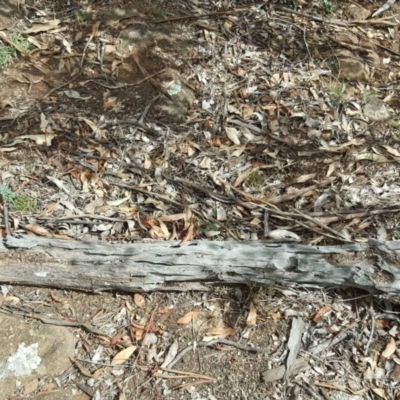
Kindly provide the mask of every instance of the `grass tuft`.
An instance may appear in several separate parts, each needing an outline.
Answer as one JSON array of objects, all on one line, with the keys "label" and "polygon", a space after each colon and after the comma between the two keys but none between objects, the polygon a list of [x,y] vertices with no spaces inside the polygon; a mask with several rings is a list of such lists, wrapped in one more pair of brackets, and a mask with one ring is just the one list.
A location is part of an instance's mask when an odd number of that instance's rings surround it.
[{"label": "grass tuft", "polygon": [[[13,58],[17,58],[18,54],[16,48],[10,45],[0,46],[0,66],[5,66],[12,62]],[[17,34],[17,35],[13,37],[13,41],[14,45],[23,51],[27,52],[31,49],[31,45],[27,39],[21,34]]]},{"label": "grass tuft", "polygon": [[0,196],[3,201],[11,205],[11,206],[14,211],[25,212],[33,212],[36,208],[36,200],[30,196],[26,194],[19,194],[15,193],[9,189],[5,186],[0,184]]}]

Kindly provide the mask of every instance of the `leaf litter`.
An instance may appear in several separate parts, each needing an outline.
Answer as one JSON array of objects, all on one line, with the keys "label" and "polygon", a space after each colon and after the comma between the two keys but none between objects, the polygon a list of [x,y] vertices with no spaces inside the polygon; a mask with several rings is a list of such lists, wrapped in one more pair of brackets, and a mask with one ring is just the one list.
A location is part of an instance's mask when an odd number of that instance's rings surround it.
[{"label": "leaf litter", "polygon": [[[321,4],[301,2],[296,7],[259,1],[227,2],[192,1],[179,5],[166,0],[144,4],[134,1],[79,3],[70,9],[64,2],[39,1],[22,7],[27,19],[20,18],[13,29],[3,29],[0,39],[3,45],[11,45],[21,57],[3,69],[0,91],[1,104],[0,117],[1,184],[16,193],[28,194],[37,200],[37,211],[10,211],[15,223],[1,230],[56,237],[126,243],[143,239],[180,240],[183,247],[191,239],[292,241],[318,245],[398,239],[399,206],[398,77],[400,53],[396,47],[398,8],[390,4],[382,11],[372,3],[336,4],[332,14]],[[364,398],[399,398],[397,306],[374,300],[355,292],[342,290],[318,292],[301,287],[271,288],[243,288],[245,297],[227,288],[212,289],[211,293],[121,296],[80,294],[60,291],[61,305],[44,289],[12,288],[3,298],[20,298],[24,306],[3,300],[1,311],[80,329],[75,361],[57,383],[75,382],[76,388],[92,398],[285,398],[303,396],[331,399],[337,391]],[[25,393],[43,393],[55,387],[50,377],[26,386]],[[14,29],[21,33],[33,47],[27,51],[13,40]],[[44,304],[34,308],[31,302],[40,300]]]}]

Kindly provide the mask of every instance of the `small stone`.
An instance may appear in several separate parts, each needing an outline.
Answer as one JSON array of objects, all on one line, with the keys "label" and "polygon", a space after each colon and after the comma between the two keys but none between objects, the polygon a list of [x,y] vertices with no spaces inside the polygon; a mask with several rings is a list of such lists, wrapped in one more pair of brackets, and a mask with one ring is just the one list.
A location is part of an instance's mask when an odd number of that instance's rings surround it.
[{"label": "small stone", "polygon": [[362,81],[367,81],[369,78],[370,70],[367,64],[362,62],[359,60],[352,58],[343,58],[339,60],[339,77],[351,80]]},{"label": "small stone", "polygon": [[372,95],[374,96],[370,96],[368,100],[363,109],[363,114],[367,117],[372,121],[381,121],[386,120],[390,118],[390,114],[385,104],[379,99],[376,96]]}]

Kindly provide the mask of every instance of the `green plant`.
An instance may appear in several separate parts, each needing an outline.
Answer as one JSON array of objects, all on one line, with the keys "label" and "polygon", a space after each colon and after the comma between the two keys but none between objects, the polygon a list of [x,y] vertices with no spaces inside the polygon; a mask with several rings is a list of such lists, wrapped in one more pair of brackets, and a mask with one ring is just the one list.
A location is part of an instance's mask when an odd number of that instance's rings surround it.
[{"label": "green plant", "polygon": [[372,97],[376,95],[377,94],[373,91],[367,91],[363,93],[363,97],[364,101],[366,101],[370,99]]},{"label": "green plant", "polygon": [[280,294],[279,290],[277,290],[275,285],[272,283],[267,283],[265,284],[258,284],[251,287],[251,291],[255,294],[261,298],[268,297],[274,297]]},{"label": "green plant", "polygon": [[16,48],[17,47],[18,48],[26,52],[30,50],[31,46],[29,42],[23,35],[19,34],[17,34],[17,35],[13,37],[13,43],[17,46],[15,47],[11,46],[13,45],[5,46],[0,46],[0,66],[4,66],[8,64],[12,61],[12,59],[17,57],[18,54]]},{"label": "green plant", "polygon": [[12,204],[13,204],[13,209],[16,211],[33,212],[36,208],[36,199],[35,199],[30,196],[26,194],[20,194],[22,195],[17,195]]},{"label": "green plant", "polygon": [[215,287],[211,287],[214,297],[215,296],[223,298],[233,298],[235,289],[234,287],[224,286],[213,286]]},{"label": "green plant", "polygon": [[[205,230],[208,231],[217,231],[221,229],[218,225],[212,223],[208,223]],[[216,219],[216,215],[215,217],[212,218]]]},{"label": "green plant", "polygon": [[327,86],[326,88],[329,93],[339,101],[342,101],[344,95],[346,91],[346,84],[338,81],[331,81]]},{"label": "green plant", "polygon": [[321,7],[324,11],[328,13],[332,13],[335,9],[335,7],[331,1],[329,0],[320,0],[321,2]]},{"label": "green plant", "polygon": [[264,175],[260,170],[256,169],[254,169],[246,179],[245,181],[248,186],[255,188],[259,188],[264,183],[265,179]]},{"label": "green plant", "polygon": [[0,185],[0,196],[4,202],[13,203],[13,202],[17,196],[17,194],[12,191],[5,186],[1,184]]},{"label": "green plant", "polygon": [[172,15],[172,14],[167,11],[163,10],[162,9],[159,13],[160,17],[164,18],[169,16]]},{"label": "green plant", "polygon": [[173,15],[173,14],[166,10],[157,10],[153,13],[156,15],[160,16],[161,18],[165,18],[169,16]]},{"label": "green plant", "polygon": [[9,203],[13,209],[13,210],[18,211],[34,211],[36,208],[36,200],[30,196],[26,194],[19,194],[15,193],[9,189],[5,186],[0,184],[0,196],[4,202]]},{"label": "green plant", "polygon": [[9,46],[0,46],[0,66],[4,66],[10,63],[14,57],[15,58],[17,56],[17,52],[16,51],[13,47]]},{"label": "green plant", "polygon": [[88,12],[87,12],[76,10],[73,15],[74,15],[75,20],[79,22],[86,21],[92,18],[92,13]]},{"label": "green plant", "polygon": [[211,216],[213,217],[211,218],[217,219],[218,215],[218,207],[219,206],[215,205],[212,210]]},{"label": "green plant", "polygon": [[17,34],[17,35],[13,37],[13,41],[15,44],[17,46],[22,50],[26,52],[28,52],[32,47],[30,43],[23,35],[19,34]]}]

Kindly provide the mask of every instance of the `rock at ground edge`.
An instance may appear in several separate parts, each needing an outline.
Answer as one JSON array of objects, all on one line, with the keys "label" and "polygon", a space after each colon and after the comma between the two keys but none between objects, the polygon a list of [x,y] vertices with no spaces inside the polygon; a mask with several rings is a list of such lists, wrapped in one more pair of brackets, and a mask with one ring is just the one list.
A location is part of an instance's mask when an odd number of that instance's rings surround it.
[{"label": "rock at ground edge", "polygon": [[35,321],[25,321],[21,318],[0,314],[0,336],[2,339],[2,346],[0,346],[0,381],[1,391],[0,400],[7,399],[18,387],[22,387],[25,383],[29,382],[36,378],[40,378],[49,375],[57,375],[61,373],[71,365],[70,357],[74,358],[75,348],[75,340],[73,334],[66,328],[48,325]]}]

